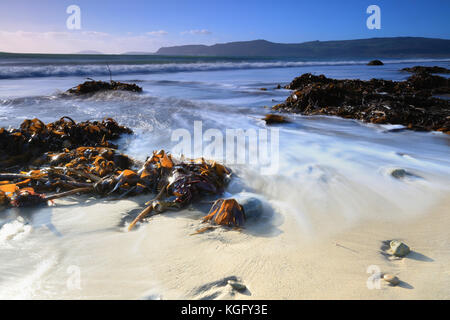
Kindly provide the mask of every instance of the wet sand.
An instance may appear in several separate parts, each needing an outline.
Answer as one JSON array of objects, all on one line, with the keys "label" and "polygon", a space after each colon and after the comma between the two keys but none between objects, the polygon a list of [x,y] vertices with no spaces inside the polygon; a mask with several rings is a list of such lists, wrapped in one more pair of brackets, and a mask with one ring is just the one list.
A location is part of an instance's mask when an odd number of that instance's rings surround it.
[{"label": "wet sand", "polygon": [[[289,215],[274,213],[257,221],[249,222],[247,227],[240,231],[222,228],[196,235],[190,235],[201,226],[202,212],[196,209],[171,212],[151,218],[132,232],[124,231],[131,217],[124,218],[123,213],[137,214],[140,202],[145,198],[113,202],[89,201],[84,206],[72,200],[59,201],[58,206],[42,209],[34,218],[29,230],[19,232],[21,239],[28,238],[30,245],[21,249],[21,258],[6,262],[1,271],[14,274],[14,264],[23,265],[19,259],[26,259],[30,265],[0,285],[1,298],[82,299],[338,299],[450,299],[450,259],[448,230],[450,226],[449,202],[442,201],[427,214],[401,219],[369,219],[353,225],[335,225],[335,231],[312,235],[302,233]],[[405,258],[396,260],[384,256],[381,250],[382,240],[399,239],[410,245],[412,252]],[[368,268],[397,275],[402,282],[395,288],[382,281],[380,289],[367,289]],[[232,290],[226,282],[230,279],[239,279],[248,289],[241,293]],[[8,239],[11,248],[2,250],[14,250],[14,235]],[[40,242],[32,240],[39,234]],[[90,224],[83,223],[89,217]],[[77,286],[77,274],[80,280]]]}]

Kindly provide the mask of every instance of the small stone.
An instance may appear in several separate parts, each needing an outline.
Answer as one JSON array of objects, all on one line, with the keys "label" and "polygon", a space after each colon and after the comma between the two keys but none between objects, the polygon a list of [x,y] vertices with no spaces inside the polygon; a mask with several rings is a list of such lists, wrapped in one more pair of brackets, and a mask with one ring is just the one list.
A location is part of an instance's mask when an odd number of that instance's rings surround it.
[{"label": "small stone", "polygon": [[246,290],[247,289],[245,285],[238,281],[232,280],[228,280],[228,284],[235,290],[239,292],[242,292]]},{"label": "small stone", "polygon": [[266,124],[283,123],[285,123],[289,122],[286,117],[285,117],[281,115],[272,114],[268,114],[261,120],[263,120],[267,123]]},{"label": "small stone", "polygon": [[390,173],[392,177],[397,178],[395,179],[411,178],[417,178],[421,179],[421,177],[410,172],[404,169],[400,169],[402,168],[398,169],[395,169]]},{"label": "small stone", "polygon": [[384,274],[382,279],[394,286],[397,286],[400,282],[399,278],[393,275],[389,274]]},{"label": "small stone", "polygon": [[408,175],[410,175],[409,172],[408,172],[404,169],[395,169],[391,172],[391,176],[393,176],[395,178],[399,179],[403,178]]},{"label": "small stone", "polygon": [[393,255],[397,256],[398,257],[403,257],[410,253],[410,249],[407,245],[400,241],[396,240],[392,240],[390,243],[390,247]]},{"label": "small stone", "polygon": [[374,60],[370,61],[367,65],[372,66],[380,66],[385,64],[382,61],[378,60]]},{"label": "small stone", "polygon": [[241,200],[239,203],[244,209],[245,215],[247,219],[251,219],[255,218],[255,219],[259,218],[262,214],[263,210],[263,206],[261,200],[258,199],[253,197],[252,197]]}]

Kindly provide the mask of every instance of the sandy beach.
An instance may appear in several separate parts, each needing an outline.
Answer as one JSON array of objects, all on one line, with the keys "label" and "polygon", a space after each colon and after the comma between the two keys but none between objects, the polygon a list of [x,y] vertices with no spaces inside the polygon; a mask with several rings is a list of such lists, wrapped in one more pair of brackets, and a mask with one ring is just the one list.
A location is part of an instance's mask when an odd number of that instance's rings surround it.
[{"label": "sandy beach", "polygon": [[[0,292],[3,297],[15,298],[82,299],[380,299],[450,299],[450,259],[448,229],[450,225],[449,202],[444,200],[425,214],[403,219],[368,219],[349,226],[343,223],[332,231],[306,235],[299,231],[298,225],[291,217],[280,213],[253,223],[241,231],[219,228],[199,235],[190,235],[202,225],[200,221],[201,211],[187,210],[156,216],[141,224],[136,231],[126,233],[122,212],[137,210],[139,199],[114,202],[90,202],[85,206],[72,206],[79,202],[59,201],[58,206],[40,211],[31,230],[18,229],[8,238],[10,245],[19,236],[33,242],[33,233],[40,232],[40,237],[48,240],[45,250],[38,251],[31,245],[22,249],[22,259],[28,259],[30,273],[25,270],[10,281]],[[402,240],[411,247],[412,252],[404,259],[393,259],[381,254],[382,241],[394,238]],[[368,289],[367,283],[372,269],[398,276],[401,281],[399,286],[393,287],[381,280],[380,288]],[[237,278],[248,288],[245,292],[239,293],[232,290],[226,280]],[[80,270],[80,287],[69,287],[74,266]],[[90,215],[90,225],[82,223]],[[51,242],[57,232],[60,240]],[[70,220],[70,231],[66,220]]]},{"label": "sandy beach", "polygon": [[[285,221],[275,229],[278,235],[258,235],[258,229],[240,232],[219,229],[203,235],[189,236],[195,224],[187,218],[175,219],[161,217],[145,226],[137,232],[145,233],[148,256],[164,263],[157,263],[152,267],[166,292],[161,297],[168,299],[180,298],[199,299],[211,298],[238,299],[448,299],[450,295],[450,259],[448,230],[450,220],[447,202],[426,215],[400,221],[370,219],[350,228],[344,227],[335,233],[311,238],[301,234],[293,221],[285,216],[279,218]],[[383,239],[401,239],[410,245],[413,251],[405,258],[391,261],[379,252]],[[373,265],[379,267],[381,271],[397,275],[403,282],[397,287],[390,287],[383,280],[380,289],[369,290],[367,286],[368,268]],[[243,294],[230,295],[230,287],[219,281],[232,276],[240,277],[249,290]],[[165,223],[171,224],[175,223],[178,236],[164,236]]]}]

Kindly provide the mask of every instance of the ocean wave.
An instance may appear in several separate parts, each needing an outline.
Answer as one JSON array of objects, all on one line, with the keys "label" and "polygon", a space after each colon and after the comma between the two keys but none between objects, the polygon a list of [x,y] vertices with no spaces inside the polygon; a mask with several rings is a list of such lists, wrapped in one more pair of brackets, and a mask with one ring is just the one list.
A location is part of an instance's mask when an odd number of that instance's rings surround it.
[{"label": "ocean wave", "polygon": [[[263,62],[220,62],[208,63],[204,62],[188,63],[137,64],[136,65],[124,64],[111,65],[110,68],[113,75],[141,74],[164,73],[199,71],[233,70],[238,69],[257,69],[280,68],[287,68],[307,66],[327,66],[350,65],[364,65],[368,61],[265,61]],[[6,65],[0,66],[0,79],[28,78],[51,77],[86,76],[109,76],[109,71],[105,64],[77,65],[72,64],[68,65],[41,64],[39,65]],[[450,61],[449,59],[434,60],[428,59],[409,59],[407,60],[385,60],[384,62],[388,64],[393,63],[402,63],[442,61]]]}]

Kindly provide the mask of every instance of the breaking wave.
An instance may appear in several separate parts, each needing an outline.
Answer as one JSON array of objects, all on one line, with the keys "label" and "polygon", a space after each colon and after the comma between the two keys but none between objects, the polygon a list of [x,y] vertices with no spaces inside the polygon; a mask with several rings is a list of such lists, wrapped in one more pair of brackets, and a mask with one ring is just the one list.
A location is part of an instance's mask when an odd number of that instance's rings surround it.
[{"label": "breaking wave", "polygon": [[[248,69],[285,68],[308,66],[364,65],[368,61],[291,61],[235,62],[221,62],[170,63],[150,64],[117,64],[109,66],[113,75],[139,74],[166,73],[193,71],[206,71],[225,70]],[[100,64],[90,64],[86,65],[76,64],[65,65],[63,64],[3,65],[0,66],[0,79],[51,77],[86,76],[109,76],[109,72],[106,63]],[[436,61],[450,61],[450,59],[435,60],[425,59],[410,59],[408,60],[384,60],[385,63],[427,62]]]}]

